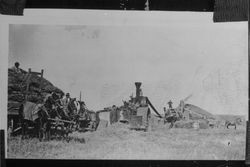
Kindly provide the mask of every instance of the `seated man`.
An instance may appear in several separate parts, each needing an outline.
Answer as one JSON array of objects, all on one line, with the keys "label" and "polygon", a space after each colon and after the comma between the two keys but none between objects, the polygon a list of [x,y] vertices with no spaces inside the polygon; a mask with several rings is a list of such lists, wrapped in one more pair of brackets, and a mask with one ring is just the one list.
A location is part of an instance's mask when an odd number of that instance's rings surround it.
[{"label": "seated man", "polygon": [[21,69],[18,67],[20,66],[19,62],[15,62],[15,64],[11,69],[16,73],[22,73]]}]

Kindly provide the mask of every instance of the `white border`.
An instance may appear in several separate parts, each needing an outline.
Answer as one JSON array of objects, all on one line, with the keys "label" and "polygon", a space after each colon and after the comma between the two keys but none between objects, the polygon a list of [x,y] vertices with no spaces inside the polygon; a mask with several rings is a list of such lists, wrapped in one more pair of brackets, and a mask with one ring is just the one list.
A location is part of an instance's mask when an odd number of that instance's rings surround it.
[{"label": "white border", "polygon": [[[166,11],[128,11],[104,10],[82,10],[48,9],[25,9],[24,16],[12,16],[0,15],[0,129],[5,129],[5,153],[7,159],[7,111],[7,92],[7,80],[8,82],[7,73],[8,66],[9,44],[9,24],[29,24],[52,25],[101,25],[124,26],[134,26],[138,25],[143,26],[171,26],[168,22],[178,22],[183,21],[182,18],[184,12],[167,12],[167,16],[173,14],[178,17],[170,18],[172,17],[166,17]],[[185,12],[186,16],[196,16],[197,19],[197,12]],[[213,12],[207,12],[206,14],[208,19],[212,20]]]}]

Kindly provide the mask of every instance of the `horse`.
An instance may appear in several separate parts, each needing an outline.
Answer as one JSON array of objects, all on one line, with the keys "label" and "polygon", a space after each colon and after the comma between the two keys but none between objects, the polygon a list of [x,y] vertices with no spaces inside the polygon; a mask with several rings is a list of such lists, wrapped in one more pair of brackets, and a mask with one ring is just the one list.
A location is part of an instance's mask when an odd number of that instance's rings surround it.
[{"label": "horse", "polygon": [[22,104],[19,109],[19,117],[22,129],[22,138],[28,137],[27,136],[27,132],[28,134],[29,127],[33,127],[33,135],[38,137],[40,141],[43,137],[47,137],[48,135],[48,123],[47,125],[48,114],[43,104],[37,104],[30,102],[26,102]]},{"label": "horse", "polygon": [[76,113],[77,117],[76,115],[75,120],[77,125],[76,129],[79,130],[81,130],[82,127],[86,127],[88,123],[87,118],[88,120],[87,109],[85,103],[82,101],[75,101],[75,105],[77,110],[76,109]]},{"label": "horse", "polygon": [[[76,99],[75,98],[71,98],[67,106],[66,111],[68,112],[65,112],[65,109],[61,104],[59,99],[56,100],[55,106],[51,113],[51,119],[52,117],[55,121],[51,124],[55,124],[54,125],[52,129],[54,129],[56,133],[60,132],[60,136],[61,136],[65,139],[67,139],[69,133],[73,131],[74,128],[77,129],[77,124],[79,116],[77,113],[78,108]],[[59,129],[60,127],[60,131]]]},{"label": "horse", "polygon": [[67,106],[67,112],[68,110],[67,116],[67,120],[71,120],[70,121],[74,120],[77,115],[77,108],[78,108],[76,104],[76,98],[70,98],[69,102]]},{"label": "horse", "polygon": [[[50,124],[54,124],[52,125],[52,129],[54,129],[54,134],[55,134],[57,138],[59,134],[60,137],[62,137],[67,140],[68,140],[68,135],[71,131],[73,123],[70,123],[71,120],[68,115],[66,115],[64,111],[62,106],[59,105],[58,104],[54,110],[54,113],[56,113],[56,116],[52,118],[56,121],[54,121]],[[68,121],[70,122],[67,122]]]},{"label": "horse", "polygon": [[45,140],[50,140],[51,136],[51,121],[50,123],[49,118],[51,118],[50,114],[45,107],[46,106],[42,106],[42,108],[39,113],[39,122],[40,126],[39,133],[39,139],[40,141]]},{"label": "horse", "polygon": [[[53,93],[52,94],[47,96],[44,101],[44,110],[45,112],[40,113],[44,115],[41,116],[41,132],[42,130],[46,140],[47,139],[50,140],[51,134],[51,128],[53,125],[52,121],[49,119],[59,119],[63,117],[68,118],[62,114],[64,113],[61,107],[60,101],[60,97],[57,94]],[[55,129],[57,128],[56,126]]]},{"label": "horse", "polygon": [[52,123],[50,119],[60,118],[61,114],[59,108],[60,104],[59,103],[59,96],[54,93],[52,93],[51,96],[49,94],[44,100],[44,102],[45,103],[41,104],[41,111],[40,109],[38,113],[39,119],[39,140],[50,140],[51,138],[51,131]]},{"label": "horse", "polygon": [[234,126],[234,128],[235,130],[237,125],[241,124],[242,121],[241,118],[237,118],[232,121],[226,120],[225,122],[225,126],[228,130],[229,128],[229,126]]}]

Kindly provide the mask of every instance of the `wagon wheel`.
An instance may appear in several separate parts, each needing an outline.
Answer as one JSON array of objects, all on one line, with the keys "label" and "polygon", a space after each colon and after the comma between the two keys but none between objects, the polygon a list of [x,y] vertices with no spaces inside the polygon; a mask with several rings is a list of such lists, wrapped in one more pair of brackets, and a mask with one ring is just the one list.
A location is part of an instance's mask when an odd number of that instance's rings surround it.
[{"label": "wagon wheel", "polygon": [[66,125],[61,125],[61,131],[60,129],[61,134],[60,132],[61,139],[66,139],[68,136],[67,127],[64,126]]},{"label": "wagon wheel", "polygon": [[75,126],[76,126],[75,130],[79,132],[80,132],[82,128],[81,127],[81,123],[82,123],[80,119],[79,121],[77,121]]},{"label": "wagon wheel", "polygon": [[65,138],[68,143],[70,141],[69,134],[71,131],[71,126],[72,128],[71,123],[70,125],[66,127],[66,134]]},{"label": "wagon wheel", "polygon": [[[55,127],[55,131],[56,139],[58,139],[62,137],[63,135],[63,126],[61,125],[56,125]],[[60,126],[60,130],[58,129]]]},{"label": "wagon wheel", "polygon": [[46,124],[45,124],[41,125],[41,127],[39,129],[39,141],[43,141],[46,140],[47,135],[46,134]]},{"label": "wagon wheel", "polygon": [[80,121],[77,121],[75,125],[74,126],[75,130],[74,128],[75,131],[79,131],[80,127]]},{"label": "wagon wheel", "polygon": [[40,142],[42,141],[43,135],[42,129],[39,129],[38,137]]}]

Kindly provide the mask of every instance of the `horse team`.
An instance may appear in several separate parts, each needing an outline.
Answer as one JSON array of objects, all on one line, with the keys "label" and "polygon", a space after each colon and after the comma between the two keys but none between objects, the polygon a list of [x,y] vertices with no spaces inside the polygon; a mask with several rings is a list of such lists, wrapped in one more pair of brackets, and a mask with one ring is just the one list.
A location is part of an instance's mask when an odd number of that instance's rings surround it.
[{"label": "horse team", "polygon": [[77,101],[76,98],[70,98],[68,93],[66,94],[66,98],[61,98],[55,93],[51,93],[46,97],[42,103],[37,104],[30,102],[23,102],[19,109],[19,114],[20,122],[22,130],[22,138],[26,137],[29,135],[36,137],[38,137],[40,141],[43,140],[50,140],[52,136],[57,137],[63,138],[68,140],[68,134],[74,131],[84,131],[89,130],[94,131],[97,127],[100,120],[97,113],[94,112],[87,109],[83,101]]}]

